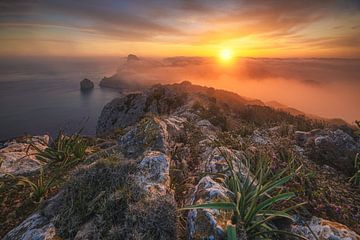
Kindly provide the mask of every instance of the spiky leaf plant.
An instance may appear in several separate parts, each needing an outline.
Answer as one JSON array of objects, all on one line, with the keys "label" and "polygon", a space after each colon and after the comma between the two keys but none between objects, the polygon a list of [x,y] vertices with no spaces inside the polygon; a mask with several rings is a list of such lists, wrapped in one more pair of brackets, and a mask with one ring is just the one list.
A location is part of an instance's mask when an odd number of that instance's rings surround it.
[{"label": "spiky leaf plant", "polygon": [[[80,134],[81,130],[73,135],[66,136],[61,130],[58,135],[55,139],[50,141],[49,147],[43,150],[38,148],[35,144],[31,144],[28,146],[34,148],[37,152],[36,157],[41,161],[47,163],[51,166],[56,165],[62,168],[67,168],[71,166],[84,159],[87,146],[87,142]],[[42,144],[47,145],[47,143],[45,142]]]},{"label": "spiky leaf plant", "polygon": [[30,197],[37,203],[41,202],[46,196],[49,191],[54,184],[55,179],[54,177],[47,179],[45,176],[44,169],[40,167],[40,173],[36,180],[31,180],[30,178],[22,176],[18,177],[17,176],[18,185],[24,185],[22,186],[30,187],[31,190]]},{"label": "spiky leaf plant", "polygon": [[289,232],[280,230],[273,224],[272,220],[280,218],[293,219],[288,212],[304,204],[295,205],[289,208],[279,210],[275,209],[275,205],[289,200],[296,195],[292,192],[285,192],[282,186],[292,178],[293,174],[287,175],[288,170],[286,169],[279,173],[275,174],[270,174],[270,169],[266,161],[264,160],[258,162],[255,174],[248,173],[246,176],[244,176],[242,163],[226,157],[228,168],[228,174],[223,176],[223,184],[232,194],[230,202],[212,202],[184,207],[182,210],[197,209],[215,209],[232,211],[232,218],[227,230],[228,239],[236,239],[236,234],[234,234],[234,230],[239,232],[244,229],[249,239],[268,239],[275,236],[282,235],[290,235],[304,239],[303,237]]}]

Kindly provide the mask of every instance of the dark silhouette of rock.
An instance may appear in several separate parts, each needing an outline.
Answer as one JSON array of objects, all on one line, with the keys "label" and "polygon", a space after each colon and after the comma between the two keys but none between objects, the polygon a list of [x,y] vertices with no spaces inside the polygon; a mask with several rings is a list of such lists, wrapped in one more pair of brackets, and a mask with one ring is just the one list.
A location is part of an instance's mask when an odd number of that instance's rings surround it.
[{"label": "dark silhouette of rock", "polygon": [[129,54],[127,58],[128,63],[130,61],[139,61],[140,60],[137,56],[133,54]]},{"label": "dark silhouette of rock", "polygon": [[85,91],[90,90],[94,88],[94,83],[90,80],[86,78],[84,79],[80,82],[80,87],[82,91]]}]

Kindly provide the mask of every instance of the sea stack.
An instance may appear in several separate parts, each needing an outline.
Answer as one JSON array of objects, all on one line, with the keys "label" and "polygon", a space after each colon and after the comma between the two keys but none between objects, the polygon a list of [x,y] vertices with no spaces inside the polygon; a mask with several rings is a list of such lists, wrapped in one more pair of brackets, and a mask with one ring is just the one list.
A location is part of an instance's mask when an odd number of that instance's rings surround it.
[{"label": "sea stack", "polygon": [[80,88],[82,91],[86,91],[90,90],[94,88],[94,83],[90,80],[86,78],[84,79],[80,82]]},{"label": "sea stack", "polygon": [[134,61],[139,61],[140,60],[137,56],[133,54],[129,54],[127,57],[127,62]]}]

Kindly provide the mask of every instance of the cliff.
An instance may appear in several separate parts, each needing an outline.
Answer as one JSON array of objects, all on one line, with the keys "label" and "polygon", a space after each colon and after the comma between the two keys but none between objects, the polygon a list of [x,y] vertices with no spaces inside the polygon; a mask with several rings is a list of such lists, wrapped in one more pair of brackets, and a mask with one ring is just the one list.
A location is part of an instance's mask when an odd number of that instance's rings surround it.
[{"label": "cliff", "polygon": [[[300,235],[307,239],[359,239],[360,219],[360,192],[348,179],[355,171],[353,163],[356,155],[360,150],[360,137],[349,127],[335,128],[303,116],[296,116],[253,102],[233,93],[184,82],[180,84],[154,86],[140,92],[115,99],[105,106],[98,121],[96,139],[92,145],[93,152],[68,172],[67,183],[56,191],[52,197],[41,203],[37,210],[16,227],[5,235],[4,239],[53,239],[57,237],[63,239],[226,239],[229,226],[236,225],[236,239],[254,239],[253,234],[261,234],[271,239],[285,239],[284,235],[268,234],[262,226],[254,225],[259,218],[272,229]],[[240,205],[241,201],[249,201],[241,209],[248,212],[253,206],[259,209],[258,215],[246,222],[242,212],[233,216],[230,206],[226,212],[213,207],[193,208],[189,206],[222,202],[229,203],[234,201]],[[248,192],[235,193],[230,183],[234,172],[237,176],[240,190],[247,186]],[[290,208],[288,215],[269,219],[263,214],[273,214],[281,210]],[[251,198],[240,198],[255,190],[259,192]],[[275,179],[276,183],[269,180],[281,173],[287,177]],[[273,195],[280,194],[285,201],[272,199]],[[297,204],[302,204],[300,208],[293,209]],[[242,220],[234,222],[235,216]],[[263,171],[269,174],[263,178]],[[260,189],[268,189],[264,194]],[[261,200],[265,204],[260,209]]]}]

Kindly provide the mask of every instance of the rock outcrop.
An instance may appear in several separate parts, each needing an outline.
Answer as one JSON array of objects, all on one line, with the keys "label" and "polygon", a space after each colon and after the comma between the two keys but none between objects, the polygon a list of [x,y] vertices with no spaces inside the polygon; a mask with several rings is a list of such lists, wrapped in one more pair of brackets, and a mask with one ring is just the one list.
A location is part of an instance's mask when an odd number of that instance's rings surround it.
[{"label": "rock outcrop", "polygon": [[299,131],[295,132],[295,137],[299,145],[305,148],[306,153],[309,157],[311,159],[322,164],[326,164],[334,167],[340,170],[349,175],[353,173],[354,169],[354,162],[355,156],[360,150],[360,144],[351,136],[342,130],[340,129],[333,130],[327,129],[329,130],[315,130],[308,132],[303,132]]},{"label": "rock outcrop", "polygon": [[90,90],[94,88],[94,83],[90,80],[86,78],[84,79],[80,82],[80,88],[82,91],[86,91]]},{"label": "rock outcrop", "polygon": [[[155,86],[135,94],[130,94],[112,101],[105,106],[98,121],[97,134],[105,139],[95,148],[102,149],[91,155],[73,172],[69,181],[55,196],[42,204],[39,209],[5,236],[4,240],[21,239],[101,239],[225,239],[226,228],[231,219],[231,212],[214,209],[194,209],[187,212],[176,211],[183,206],[221,201],[232,201],[234,196],[216,175],[229,174],[228,161],[232,162],[242,184],[249,177],[251,183],[258,184],[253,166],[263,158],[269,162],[269,172],[278,172],[287,167],[296,169],[296,178],[283,188],[296,192],[296,203],[309,202],[309,206],[305,205],[307,217],[313,218],[305,223],[300,221],[279,226],[279,230],[289,230],[308,239],[359,239],[358,231],[360,212],[357,192],[344,193],[354,189],[338,170],[349,171],[351,158],[359,149],[358,141],[342,130],[324,129],[304,132],[296,131],[299,125],[313,129],[312,123],[301,117],[293,117],[262,106],[254,106],[242,98],[226,92],[194,85],[186,81],[180,84]],[[238,231],[238,239],[247,239],[246,230]],[[270,117],[276,125],[267,125]],[[339,196],[334,197],[337,191],[345,191]],[[284,121],[289,128],[283,129]],[[177,220],[180,214],[183,223]],[[325,180],[330,179],[331,187]],[[327,167],[324,163],[337,168]],[[327,210],[318,211],[321,207]]]},{"label": "rock outcrop", "polygon": [[360,235],[351,230],[346,226],[342,224],[335,222],[316,217],[312,217],[312,219],[305,224],[300,223],[292,225],[292,232],[299,234],[310,240],[333,240],[337,239],[348,240],[356,240],[360,239]]},{"label": "rock outcrop", "polygon": [[26,137],[22,139],[10,141],[5,143],[3,148],[0,149],[0,177],[5,174],[20,175],[27,175],[32,173],[38,170],[41,166],[41,162],[38,161],[35,155],[36,151],[36,148],[43,150],[46,148],[49,141],[49,135],[45,135],[43,136],[34,136],[30,138]]}]

